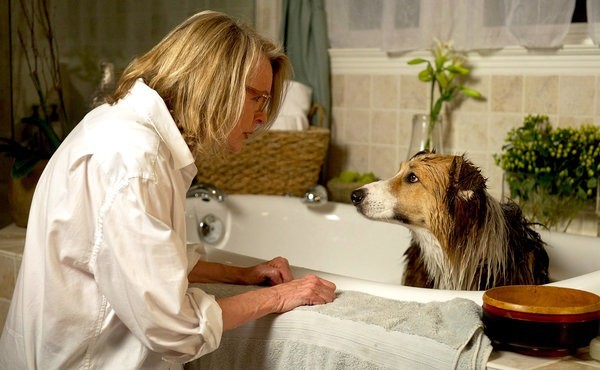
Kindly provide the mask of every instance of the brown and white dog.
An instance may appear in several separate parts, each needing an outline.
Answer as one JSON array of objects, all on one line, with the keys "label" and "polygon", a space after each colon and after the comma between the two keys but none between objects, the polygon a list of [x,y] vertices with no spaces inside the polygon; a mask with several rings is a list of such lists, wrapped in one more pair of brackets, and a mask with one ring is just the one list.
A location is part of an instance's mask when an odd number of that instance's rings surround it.
[{"label": "brown and white dog", "polygon": [[462,156],[441,155],[429,152],[419,152],[407,162],[402,163],[399,172],[392,178],[368,184],[352,192],[351,200],[360,212],[370,219],[398,223],[409,228],[412,235],[411,245],[405,253],[406,265],[403,277],[403,284],[412,286],[456,290],[485,290],[495,286],[519,284],[544,284],[549,282],[548,271],[548,257],[539,234],[531,228],[531,223],[525,219],[519,207],[513,202],[500,203],[487,192],[485,179],[478,168]]}]

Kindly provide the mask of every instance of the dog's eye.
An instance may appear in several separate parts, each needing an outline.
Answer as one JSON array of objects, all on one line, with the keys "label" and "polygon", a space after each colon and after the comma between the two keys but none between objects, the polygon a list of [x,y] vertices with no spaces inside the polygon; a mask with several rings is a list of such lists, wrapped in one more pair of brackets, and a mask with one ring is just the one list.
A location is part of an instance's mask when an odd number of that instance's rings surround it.
[{"label": "dog's eye", "polygon": [[406,177],[406,181],[410,183],[415,183],[419,182],[419,178],[413,173],[409,173]]}]

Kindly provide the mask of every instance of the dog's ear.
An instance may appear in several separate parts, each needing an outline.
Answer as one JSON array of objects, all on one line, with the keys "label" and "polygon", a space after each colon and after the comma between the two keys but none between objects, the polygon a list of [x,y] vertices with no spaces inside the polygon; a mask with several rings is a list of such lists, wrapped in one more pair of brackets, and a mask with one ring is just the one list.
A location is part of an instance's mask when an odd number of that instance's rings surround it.
[{"label": "dog's ear", "polygon": [[467,200],[471,199],[476,193],[486,189],[486,179],[481,174],[480,170],[469,161],[462,156],[455,156],[451,164],[449,173],[450,175],[450,188],[457,194],[455,195]]},{"label": "dog's ear", "polygon": [[462,156],[455,156],[451,164],[449,174],[449,184],[447,192],[447,203],[448,209],[455,221],[455,227],[458,229],[468,228],[475,222],[479,222],[479,218],[482,217],[483,212],[486,182],[479,169]]}]

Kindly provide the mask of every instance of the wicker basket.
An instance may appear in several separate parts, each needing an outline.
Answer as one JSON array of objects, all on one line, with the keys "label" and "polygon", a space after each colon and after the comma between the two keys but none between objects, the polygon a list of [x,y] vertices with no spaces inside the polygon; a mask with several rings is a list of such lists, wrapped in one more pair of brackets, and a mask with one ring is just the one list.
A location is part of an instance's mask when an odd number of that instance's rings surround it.
[{"label": "wicker basket", "polygon": [[240,152],[228,154],[223,159],[203,160],[197,160],[198,173],[197,177],[198,181],[211,183],[231,194],[248,194],[291,195],[302,196],[309,188],[317,183],[320,170],[327,152],[329,141],[329,129],[314,126],[310,126],[309,130],[299,131],[269,131],[256,140],[246,143]]}]

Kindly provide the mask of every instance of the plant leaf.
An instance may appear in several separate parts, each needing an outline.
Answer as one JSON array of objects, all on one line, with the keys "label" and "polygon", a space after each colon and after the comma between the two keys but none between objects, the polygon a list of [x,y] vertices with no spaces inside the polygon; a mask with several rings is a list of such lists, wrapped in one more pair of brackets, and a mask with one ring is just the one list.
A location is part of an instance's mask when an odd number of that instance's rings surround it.
[{"label": "plant leaf", "polygon": [[430,63],[426,60],[421,58],[416,58],[407,62],[407,64],[412,65],[416,65],[424,63]]},{"label": "plant leaf", "polygon": [[444,90],[448,87],[449,81],[444,71],[440,71],[435,74],[435,77],[436,79],[439,83],[441,88]]},{"label": "plant leaf", "polygon": [[419,80],[423,82],[429,82],[433,80],[433,77],[431,71],[432,70],[426,69],[422,71],[418,74],[418,76]]},{"label": "plant leaf", "polygon": [[471,71],[467,68],[459,66],[454,65],[450,65],[446,67],[447,70],[455,74],[460,75],[468,75],[470,72]]},{"label": "plant leaf", "polygon": [[482,94],[479,92],[471,88],[465,87],[461,85],[461,86],[458,87],[461,92],[466,95],[473,98],[480,99],[482,98]]}]

